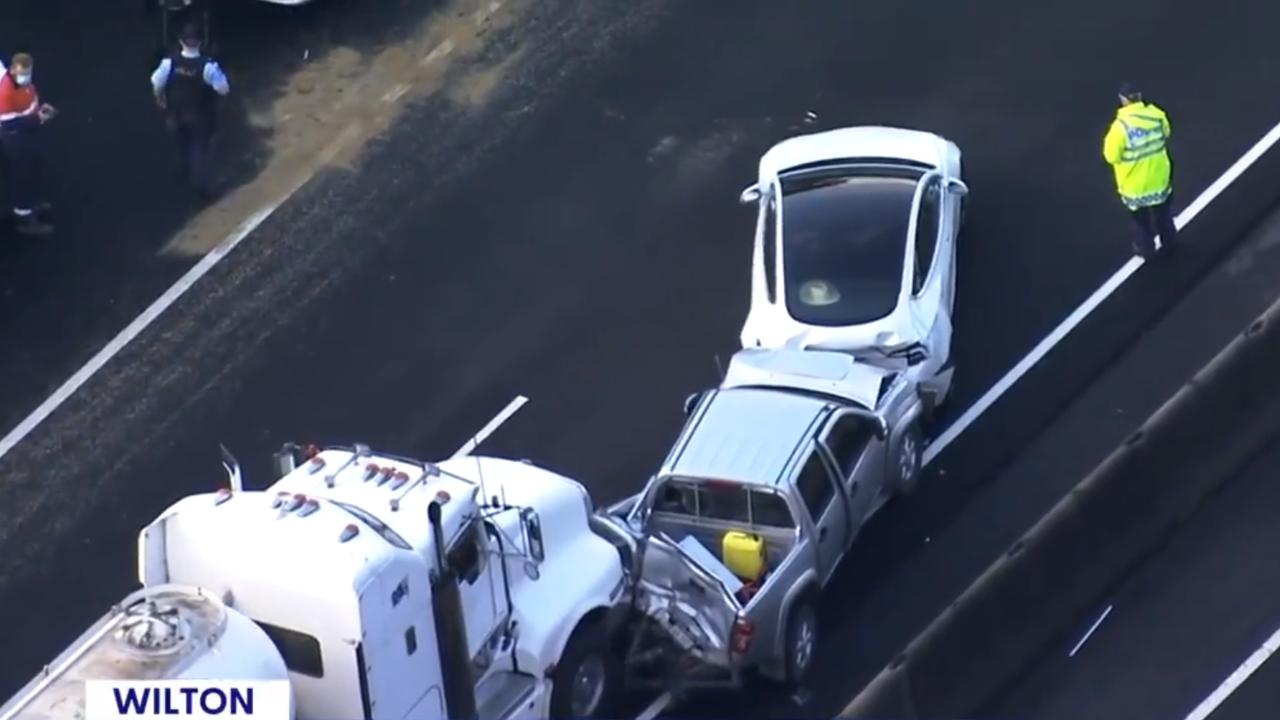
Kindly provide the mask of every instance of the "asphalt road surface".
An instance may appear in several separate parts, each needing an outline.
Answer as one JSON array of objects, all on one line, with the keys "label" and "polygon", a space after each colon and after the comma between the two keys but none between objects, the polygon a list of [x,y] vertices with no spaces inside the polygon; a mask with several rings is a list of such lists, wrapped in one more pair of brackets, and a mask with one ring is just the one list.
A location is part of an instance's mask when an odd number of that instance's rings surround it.
[{"label": "asphalt road surface", "polygon": [[[1089,717],[1184,718],[1280,625],[1280,603],[1274,590],[1280,574],[1269,552],[1277,531],[1268,512],[1278,499],[1274,476],[1280,457],[1280,440],[1276,439],[1202,506],[1165,544],[1065,633],[979,717],[1044,719]],[[1275,278],[1280,271],[1280,211],[1270,211],[1214,269],[1200,278],[1061,415],[1047,435],[1033,443],[1004,475],[1038,476],[1051,482],[1064,465],[1077,480],[1083,469],[1071,467],[1070,454],[1096,455],[1132,430],[1135,418],[1146,418],[1190,375],[1276,300]],[[1260,672],[1209,717],[1231,717],[1231,709],[1269,692],[1256,681],[1267,676]],[[1087,632],[1109,605],[1112,609],[1091,635]],[[1268,716],[1263,705],[1251,705],[1254,717]],[[1036,464],[1035,457],[1055,459],[1051,467]],[[1088,637],[1073,658],[1069,652]]]},{"label": "asphalt road surface", "polygon": [[[1049,720],[1089,717],[1120,717],[1136,720],[1167,720],[1186,718],[1280,627],[1280,568],[1271,552],[1280,540],[1273,510],[1280,498],[1275,479],[1280,467],[1280,442],[1275,442],[1209,501],[1168,546],[1129,579],[1074,632],[1040,662],[983,717]],[[1273,717],[1280,702],[1280,662],[1272,657],[1206,715],[1211,720],[1240,720]],[[1113,608],[1073,658],[1067,656],[1107,605]]]},{"label": "asphalt road surface", "polygon": [[[148,330],[0,461],[0,606],[25,620],[7,629],[0,691],[13,690],[132,584],[135,531],[171,501],[221,482],[216,445],[225,442],[264,481],[268,454],[284,440],[361,441],[406,454],[448,455],[517,393],[532,401],[480,451],[527,457],[582,479],[603,504],[635,491],[660,460],[681,423],[683,396],[716,380],[714,356],[731,353],[746,306],[752,213],[734,202],[762,151],[789,134],[850,124],[903,124],[941,132],[961,145],[971,189],[970,228],[961,241],[953,416],[973,401],[1128,257],[1129,229],[1098,153],[1120,79],[1138,79],[1173,116],[1180,205],[1189,201],[1280,119],[1280,99],[1256,91],[1272,74],[1270,7],[1206,16],[1200,7],[1155,3],[982,7],[832,2],[779,11],[775,3],[745,2],[727,10],[706,2],[547,2],[489,38],[471,66],[458,66],[455,90],[413,99],[355,162],[321,170]],[[885,510],[843,572],[827,611],[821,670],[804,714],[831,714],[1069,484],[1070,477],[1016,485],[1002,473],[1082,390],[1241,235],[1250,216],[1191,225],[1189,253],[1165,271],[1146,267],[1036,377],[1030,376],[938,458],[918,497]],[[61,221],[58,238],[5,248],[0,386],[4,424],[14,426],[194,261],[156,255],[193,213],[163,176],[166,160],[144,86],[99,94],[110,129],[64,116],[54,153]],[[303,45],[394,43],[382,26],[401,24],[392,11],[334,2],[294,28],[277,13],[237,42],[241,55],[226,61],[266,103]],[[253,178],[271,143],[245,128],[231,133],[234,177]],[[690,709],[764,717],[794,716],[798,708],[767,693],[738,708],[725,698]],[[146,48],[121,59],[87,22],[83,46],[145,80]],[[22,9],[44,22],[40,57],[65,54],[57,13],[29,4]],[[68,59],[40,65],[47,92],[87,70]],[[1265,189],[1230,189],[1258,214],[1274,200]],[[316,28],[348,14],[359,20],[335,40]],[[103,86],[107,72],[93,63],[84,92]],[[1108,43],[1104,27],[1126,27],[1124,43]]]}]

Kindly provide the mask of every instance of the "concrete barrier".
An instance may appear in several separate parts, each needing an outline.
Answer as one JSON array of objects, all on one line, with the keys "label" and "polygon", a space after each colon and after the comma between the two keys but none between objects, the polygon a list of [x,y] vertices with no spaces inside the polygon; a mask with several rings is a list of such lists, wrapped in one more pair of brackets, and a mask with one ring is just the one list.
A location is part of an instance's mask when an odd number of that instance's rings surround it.
[{"label": "concrete barrier", "polygon": [[1280,429],[1280,303],[1275,303],[1171,398],[989,568],[890,663],[841,713],[841,717],[884,720],[970,716],[980,711],[1042,653],[1044,647],[1074,623],[1129,571],[1155,551],[1194,509]]}]

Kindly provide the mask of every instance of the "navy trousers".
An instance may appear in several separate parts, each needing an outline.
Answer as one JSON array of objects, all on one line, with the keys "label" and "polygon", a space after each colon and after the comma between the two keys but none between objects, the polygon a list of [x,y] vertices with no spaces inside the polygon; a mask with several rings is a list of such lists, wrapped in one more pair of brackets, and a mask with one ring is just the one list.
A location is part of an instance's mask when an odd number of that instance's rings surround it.
[{"label": "navy trousers", "polygon": [[203,119],[191,119],[176,117],[170,119],[170,128],[175,137],[179,156],[179,168],[182,179],[195,189],[204,192],[211,191],[214,171],[213,164],[213,147],[215,132],[214,124]]},{"label": "navy trousers", "polygon": [[12,207],[17,210],[34,210],[44,201],[43,192],[43,172],[39,141],[39,131],[35,129],[0,131],[0,148],[3,152],[5,167]]},{"label": "navy trousers", "polygon": [[1177,231],[1171,210],[1172,196],[1163,203],[1130,211],[1137,230],[1134,246],[1135,251],[1146,259],[1152,257],[1156,253],[1155,236],[1160,235],[1162,249],[1172,249],[1177,243]]}]

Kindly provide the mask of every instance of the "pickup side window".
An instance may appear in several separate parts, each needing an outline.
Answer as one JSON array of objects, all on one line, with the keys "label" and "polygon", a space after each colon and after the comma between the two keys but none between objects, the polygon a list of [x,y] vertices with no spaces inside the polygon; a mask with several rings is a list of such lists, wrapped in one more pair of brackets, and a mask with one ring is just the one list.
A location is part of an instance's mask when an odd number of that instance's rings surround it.
[{"label": "pickup side window", "polygon": [[853,473],[869,441],[871,434],[869,427],[863,420],[853,415],[843,415],[836,419],[825,442],[836,462],[843,479],[848,479]]},{"label": "pickup side window", "polygon": [[805,462],[796,481],[798,491],[812,519],[816,522],[821,518],[834,499],[835,491],[828,472],[818,452],[811,452]]},{"label": "pickup side window", "polygon": [[754,525],[789,529],[794,528],[795,524],[789,507],[783,497],[776,493],[761,491],[751,491],[751,507],[752,521]]}]

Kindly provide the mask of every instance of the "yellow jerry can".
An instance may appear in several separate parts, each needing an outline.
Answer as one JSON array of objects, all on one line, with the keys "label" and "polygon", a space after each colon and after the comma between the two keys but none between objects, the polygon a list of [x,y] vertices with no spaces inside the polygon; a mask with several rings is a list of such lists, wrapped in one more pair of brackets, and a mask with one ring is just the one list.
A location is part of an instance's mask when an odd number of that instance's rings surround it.
[{"label": "yellow jerry can", "polygon": [[727,531],[723,537],[722,546],[722,559],[726,567],[745,582],[758,582],[764,574],[765,566],[765,549],[763,537],[755,534],[739,531]]}]

